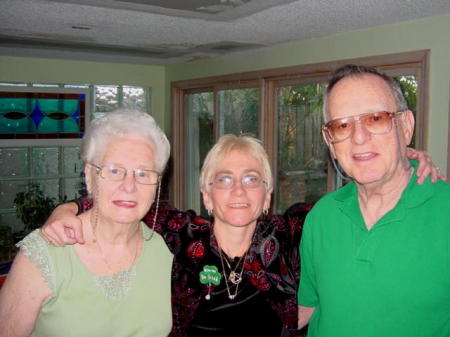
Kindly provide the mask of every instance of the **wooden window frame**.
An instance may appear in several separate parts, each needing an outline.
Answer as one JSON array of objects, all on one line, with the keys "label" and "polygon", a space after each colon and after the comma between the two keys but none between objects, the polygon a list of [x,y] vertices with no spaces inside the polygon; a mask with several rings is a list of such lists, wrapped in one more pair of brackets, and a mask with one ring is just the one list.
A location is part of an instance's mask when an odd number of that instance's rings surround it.
[{"label": "wooden window frame", "polygon": [[[416,149],[426,149],[427,129],[428,125],[429,73],[429,49],[416,51],[350,59],[306,65],[301,65],[208,77],[171,82],[171,105],[172,135],[171,140],[173,148],[173,168],[170,180],[170,191],[169,196],[171,204],[180,209],[186,209],[184,172],[186,159],[184,148],[186,137],[186,108],[185,95],[196,92],[208,91],[215,91],[223,89],[233,89],[259,86],[261,91],[260,104],[260,137],[267,152],[274,172],[277,172],[277,160],[275,156],[277,147],[276,122],[275,89],[282,82],[291,83],[306,82],[317,79],[326,79],[333,70],[348,63],[375,67],[391,76],[410,73],[415,75],[419,83],[417,99],[416,125],[415,129]],[[328,190],[334,189],[335,174],[329,174],[328,181]],[[217,139],[217,129],[214,133]],[[329,172],[333,172],[330,167]]]}]

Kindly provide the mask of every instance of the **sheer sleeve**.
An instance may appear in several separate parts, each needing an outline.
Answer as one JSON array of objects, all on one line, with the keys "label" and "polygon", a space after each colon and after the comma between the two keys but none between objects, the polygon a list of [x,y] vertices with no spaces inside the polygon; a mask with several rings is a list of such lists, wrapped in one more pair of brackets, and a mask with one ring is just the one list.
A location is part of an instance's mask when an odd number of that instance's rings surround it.
[{"label": "sheer sleeve", "polygon": [[48,248],[48,245],[42,238],[39,234],[38,229],[36,229],[25,237],[24,239],[16,244],[17,247],[21,249],[26,256],[36,265],[41,272],[44,279],[54,294],[55,288],[55,277]]}]

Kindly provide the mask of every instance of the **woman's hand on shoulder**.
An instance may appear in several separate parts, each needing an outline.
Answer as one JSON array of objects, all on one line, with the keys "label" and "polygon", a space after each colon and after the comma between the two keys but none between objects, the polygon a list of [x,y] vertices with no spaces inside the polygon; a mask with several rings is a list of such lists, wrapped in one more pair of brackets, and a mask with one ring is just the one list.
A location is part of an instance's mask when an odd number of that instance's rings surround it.
[{"label": "woman's hand on shoulder", "polygon": [[42,228],[40,228],[40,234],[44,240],[53,245],[60,246],[77,243],[84,244],[84,240],[81,220],[76,215],[78,211],[78,206],[72,202],[71,202],[57,206],[48,219]]},{"label": "woman's hand on shoulder", "polygon": [[416,174],[418,178],[417,183],[422,184],[427,177],[431,175],[431,182],[435,182],[439,179],[446,181],[446,177],[441,174],[439,167],[434,165],[431,156],[427,152],[418,150],[408,147],[406,153],[407,157],[410,159],[416,160],[420,163],[416,171]]}]

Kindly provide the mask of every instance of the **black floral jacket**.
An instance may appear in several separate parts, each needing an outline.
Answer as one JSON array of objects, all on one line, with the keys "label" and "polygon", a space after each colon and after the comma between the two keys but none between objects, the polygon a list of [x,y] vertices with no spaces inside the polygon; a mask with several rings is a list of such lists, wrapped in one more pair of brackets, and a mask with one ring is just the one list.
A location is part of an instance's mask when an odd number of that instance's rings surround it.
[{"label": "black floral jacket", "polygon": [[[309,207],[305,208],[300,207],[295,214],[291,213],[284,216],[276,215],[266,220],[258,220],[256,232],[251,246],[244,263],[244,274],[248,279],[259,291],[267,294],[266,298],[270,305],[279,317],[290,336],[298,336],[297,326],[298,314],[297,296],[300,268],[298,249],[303,222]],[[172,295],[173,327],[170,337],[184,337],[200,301],[208,291],[208,286],[199,283],[199,275],[204,265],[202,260],[210,249],[217,253],[217,243],[212,231],[212,223],[198,215],[193,211],[182,212],[167,205],[160,205],[157,216],[156,224],[154,229],[162,235],[174,256],[172,272]],[[151,227],[153,223],[156,209],[152,208],[143,220]],[[81,204],[83,210],[90,208],[92,203],[84,198]]]}]

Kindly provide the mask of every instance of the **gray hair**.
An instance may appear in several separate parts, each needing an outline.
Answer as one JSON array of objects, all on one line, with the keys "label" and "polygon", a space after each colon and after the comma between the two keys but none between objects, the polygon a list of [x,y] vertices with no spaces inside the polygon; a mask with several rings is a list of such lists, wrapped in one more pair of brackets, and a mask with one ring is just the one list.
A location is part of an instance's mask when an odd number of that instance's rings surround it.
[{"label": "gray hair", "polygon": [[170,155],[170,144],[165,134],[156,123],[153,117],[148,114],[137,110],[121,109],[106,114],[103,116],[92,121],[82,141],[81,154],[82,158],[86,163],[90,163],[105,150],[108,140],[113,137],[120,138],[131,134],[139,136],[148,141],[154,146],[155,154],[154,169],[162,173]]},{"label": "gray hair", "polygon": [[395,100],[397,107],[397,111],[402,111],[409,110],[401,88],[397,80],[385,74],[380,72],[376,69],[372,67],[362,66],[351,64],[347,64],[337,69],[332,73],[331,73],[326,92],[324,96],[323,113],[324,120],[326,123],[329,119],[328,102],[329,96],[332,90],[337,83],[343,79],[349,77],[361,77],[369,74],[377,76],[384,80],[388,85],[391,90],[393,96]]},{"label": "gray hair", "polygon": [[230,134],[221,137],[208,153],[203,164],[200,175],[200,185],[201,189],[206,190],[217,166],[232,150],[239,150],[257,159],[261,164],[263,172],[262,173],[267,184],[267,191],[272,193],[273,187],[273,180],[272,173],[267,154],[264,148],[259,140],[253,137],[244,135],[238,136]]}]

